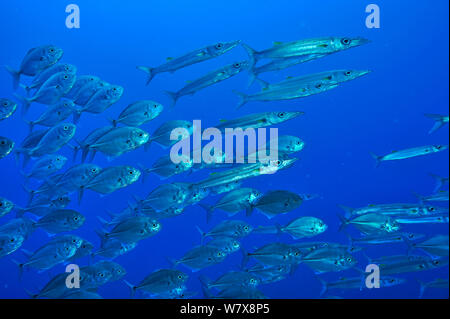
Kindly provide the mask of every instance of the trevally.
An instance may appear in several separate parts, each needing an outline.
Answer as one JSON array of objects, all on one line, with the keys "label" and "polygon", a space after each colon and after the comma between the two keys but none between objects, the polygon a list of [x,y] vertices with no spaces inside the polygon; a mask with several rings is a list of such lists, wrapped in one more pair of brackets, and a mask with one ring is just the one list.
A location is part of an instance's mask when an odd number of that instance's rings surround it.
[{"label": "trevally", "polygon": [[40,179],[44,179],[60,170],[67,162],[67,158],[64,156],[56,154],[49,154],[51,155],[46,155],[40,158],[34,163],[32,169],[27,173],[22,173],[27,179],[29,178]]},{"label": "trevally", "polygon": [[20,79],[20,75],[34,76],[38,74],[42,71],[58,62],[61,58],[63,54],[63,50],[57,46],[51,45],[45,45],[33,48],[28,51],[22,61],[19,69],[15,70],[8,66],[6,66],[7,71],[12,75],[13,79],[13,87],[17,89]]},{"label": "trevally", "polygon": [[46,82],[51,76],[57,73],[63,72],[67,73],[76,74],[77,70],[76,66],[69,64],[62,64],[58,63],[60,64],[55,64],[47,68],[35,76],[35,77],[31,83],[31,84],[23,86],[26,91],[28,92],[33,89],[37,89],[38,90],[42,84]]},{"label": "trevally", "polygon": [[64,72],[60,72],[53,75],[42,84],[38,91],[36,91],[32,97],[28,98],[23,97],[17,94],[13,94],[23,103],[23,115],[27,112],[30,106],[33,102],[37,102],[43,104],[52,105],[58,102],[72,87],[76,79],[76,75],[71,73]]},{"label": "trevally", "polygon": [[62,122],[67,119],[71,115],[72,115],[75,110],[75,106],[73,102],[68,100],[62,100],[53,105],[49,106],[45,112],[41,114],[39,118],[33,121],[28,121],[30,132],[32,131],[35,125],[39,125],[48,127],[52,127]]},{"label": "trevally", "polygon": [[261,194],[260,192],[254,189],[250,188],[240,188],[230,192],[222,197],[216,204],[209,206],[210,205],[200,204],[201,208],[202,207],[206,210],[207,214],[207,222],[211,219],[214,210],[219,209],[227,212],[230,217],[241,211],[246,211],[250,209],[256,200],[260,198]]},{"label": "trevally", "polygon": [[136,291],[142,291],[148,294],[154,295],[157,294],[165,293],[183,284],[188,280],[188,276],[182,272],[177,270],[171,269],[161,269],[153,272],[143,279],[139,284],[135,285],[128,283],[126,280],[125,282],[129,286],[132,297]]},{"label": "trevally", "polygon": [[15,112],[17,108],[17,103],[11,100],[4,98],[0,98],[0,121],[2,121],[12,116]]},{"label": "trevally", "polygon": [[142,216],[136,216],[122,221],[113,227],[114,228],[110,231],[101,230],[96,232],[102,240],[102,242],[112,239],[116,239],[126,243],[131,243],[140,241],[149,237],[155,235],[160,231],[161,227],[160,223],[148,217]]},{"label": "trevally", "polygon": [[147,143],[149,138],[149,134],[139,128],[135,127],[118,127],[110,130],[96,140],[93,144],[89,144],[89,148],[93,150],[101,152],[110,157],[113,158],[117,157],[125,153],[133,150]]},{"label": "trevally", "polygon": [[124,125],[137,127],[142,125],[154,119],[161,114],[164,108],[161,104],[153,101],[147,100],[143,100],[141,101],[135,102],[127,106],[119,115],[117,119],[112,120],[113,127],[119,123]]},{"label": "trevally", "polygon": [[15,145],[15,142],[10,139],[6,137],[0,136],[0,159],[4,158],[5,157],[10,154],[13,149]]},{"label": "trevally", "polygon": [[115,166],[113,167],[109,167],[101,170],[99,174],[93,177],[87,184],[82,187],[84,189],[90,189],[96,192],[103,194],[108,194],[125,187],[137,181],[141,175],[140,171],[130,166]]}]

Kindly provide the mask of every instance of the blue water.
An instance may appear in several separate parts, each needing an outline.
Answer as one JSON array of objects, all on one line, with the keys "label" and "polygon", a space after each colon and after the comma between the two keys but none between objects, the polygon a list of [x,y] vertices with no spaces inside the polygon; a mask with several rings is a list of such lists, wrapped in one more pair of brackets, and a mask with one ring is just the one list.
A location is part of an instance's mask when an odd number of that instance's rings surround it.
[{"label": "blue water", "polygon": [[[322,219],[330,226],[325,233],[312,239],[347,243],[347,237],[338,231],[338,204],[359,207],[370,204],[417,201],[412,192],[431,194],[435,183],[428,173],[448,176],[448,151],[402,161],[384,163],[377,169],[369,153],[385,154],[393,150],[429,144],[448,144],[448,126],[431,135],[427,133],[433,124],[423,113],[448,114],[449,84],[448,1],[375,1],[381,7],[381,29],[366,29],[365,22],[367,1],[294,1],[290,0],[244,1],[184,1],[180,0],[127,2],[114,0],[75,0],[81,11],[81,29],[67,29],[65,8],[69,1],[3,1],[0,5],[0,63],[18,67],[28,48],[50,43],[65,49],[61,62],[76,64],[79,74],[93,74],[125,88],[122,98],[102,115],[83,114],[75,136],[82,138],[96,127],[108,125],[107,118],[117,116],[126,105],[137,100],[153,99],[165,105],[165,111],[153,121],[142,127],[150,133],[165,121],[173,119],[201,120],[204,127],[213,126],[220,119],[231,119],[247,114],[268,111],[305,111],[304,116],[278,126],[280,134],[296,135],[305,140],[306,146],[295,166],[276,174],[248,180],[244,185],[266,191],[277,189],[320,194],[321,198],[305,202],[293,212],[277,217],[271,223],[263,214],[255,213],[247,220],[253,225],[283,224],[298,216],[314,216]],[[185,83],[221,66],[248,57],[243,48],[239,47],[220,57],[181,70],[173,74],[160,74],[146,87],[145,74],[136,69],[137,65],[158,66],[169,56],[177,56],[212,43],[239,39],[257,49],[270,47],[273,41],[288,41],[323,36],[361,36],[372,40],[369,44],[261,77],[273,83],[290,76],[343,68],[370,69],[372,73],[328,92],[299,100],[248,104],[240,110],[234,109],[238,99],[232,90],[257,91],[256,85],[247,90],[247,76],[244,72],[231,79],[181,99],[175,108],[171,108],[163,90],[178,90]],[[114,260],[127,269],[126,280],[135,284],[154,270],[169,266],[166,257],[178,258],[201,241],[195,226],[207,230],[225,218],[225,214],[217,213],[210,224],[206,224],[204,210],[194,205],[178,217],[163,221],[163,230],[156,236],[141,242],[135,250]],[[86,224],[74,233],[92,242],[97,249],[100,241],[93,230],[101,227],[96,216],[106,217],[106,210],[118,212],[125,208],[133,194],[143,197],[160,184],[171,181],[197,181],[206,176],[206,172],[180,175],[163,182],[153,174],[144,184],[139,182],[105,197],[88,190],[79,207],[74,199],[69,207],[87,216]],[[54,275],[64,271],[63,265],[40,274],[33,270],[27,271],[19,283],[17,267],[11,259],[25,260],[25,256],[19,251],[0,260],[0,298],[27,298],[24,288],[36,292]],[[448,278],[448,266],[437,270],[399,275],[408,281],[403,285],[383,289],[335,291],[330,294],[346,298],[417,298],[419,294],[417,279],[428,281],[438,278]],[[260,288],[269,298],[318,298],[321,286],[308,266],[301,265],[293,277]],[[24,181],[12,156],[0,160],[0,195],[19,205],[26,205],[27,197],[21,186]],[[143,163],[148,166],[169,151],[153,144],[150,153],[141,148],[109,162],[102,154],[97,155],[95,163],[102,166]],[[236,252],[223,263],[192,274],[183,265],[178,268],[189,273],[188,290],[198,292],[197,299],[202,297],[198,275],[203,274],[212,278],[227,271],[238,269],[242,256]],[[0,134],[20,143],[29,131],[18,111],[12,118],[0,123]],[[98,292],[105,298],[128,298],[129,290],[121,280],[101,287]],[[292,242],[289,236],[252,235],[241,241],[248,250],[276,240]],[[373,257],[407,253],[404,244],[369,247],[365,253]],[[448,224],[405,227],[407,231],[448,235]],[[44,232],[38,229],[22,248],[33,251],[49,240]],[[0,73],[0,97],[13,98],[11,78],[3,69]],[[448,289],[428,289],[425,298],[448,298]],[[328,273],[322,277],[329,280],[357,275],[353,269],[340,273]],[[36,103],[26,117],[34,120],[46,107]],[[65,146],[59,153],[71,158],[71,149]],[[367,262],[360,254],[356,254],[362,268]],[[0,219],[1,224],[13,218],[11,214]],[[204,202],[213,203],[217,198],[208,197]],[[244,213],[238,213],[236,219],[245,219]],[[86,266],[88,258],[76,262]],[[32,78],[23,77],[24,83]]]}]

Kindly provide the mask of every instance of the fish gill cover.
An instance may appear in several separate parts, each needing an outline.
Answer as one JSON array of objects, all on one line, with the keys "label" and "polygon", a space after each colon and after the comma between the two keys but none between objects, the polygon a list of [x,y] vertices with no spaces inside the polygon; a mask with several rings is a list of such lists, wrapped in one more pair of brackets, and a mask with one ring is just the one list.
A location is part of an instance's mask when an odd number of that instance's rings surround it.
[{"label": "fish gill cover", "polygon": [[[78,1],[71,5],[41,1],[2,2],[0,13],[1,41],[0,112],[0,298],[224,298],[231,299],[282,298],[448,298],[448,36],[448,1],[411,1],[406,11],[400,2],[379,0],[375,6],[351,1],[213,1],[151,1],[128,4],[121,1]],[[242,135],[228,141],[227,129],[248,130]],[[266,158],[260,147],[277,152],[276,158]],[[236,140],[232,154],[225,147]]]}]

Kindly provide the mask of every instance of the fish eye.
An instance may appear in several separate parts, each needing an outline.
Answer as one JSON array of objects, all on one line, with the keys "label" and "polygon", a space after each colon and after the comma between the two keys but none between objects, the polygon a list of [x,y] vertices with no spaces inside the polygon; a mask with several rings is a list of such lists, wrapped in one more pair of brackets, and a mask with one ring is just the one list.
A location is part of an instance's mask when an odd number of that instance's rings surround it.
[{"label": "fish eye", "polygon": [[51,47],[50,52],[54,52],[55,50],[52,48]]},{"label": "fish eye", "polygon": [[66,75],[64,75],[64,79],[68,79],[68,76]]},{"label": "fish eye", "polygon": [[430,207],[429,210],[431,211],[435,211],[435,208],[434,207]]},{"label": "fish eye", "polygon": [[[78,217],[76,216],[73,218],[76,222],[78,219]],[[84,248],[84,247],[83,246],[83,248]]]},{"label": "fish eye", "polygon": [[224,46],[223,45],[222,43],[217,43],[215,47],[217,48],[215,49],[220,49]]},{"label": "fish eye", "polygon": [[341,41],[341,43],[345,45],[349,45],[351,42],[351,40],[347,38],[343,38]]},{"label": "fish eye", "polygon": [[15,240],[16,239],[12,238],[11,237],[10,242],[14,242]]},{"label": "fish eye", "polygon": [[320,89],[322,86],[322,84],[317,84],[315,87],[318,89]]},{"label": "fish eye", "polygon": [[139,133],[139,137],[142,137],[143,135],[143,133]]},{"label": "fish eye", "polygon": [[178,279],[182,280],[180,279],[183,279],[183,277],[184,276],[180,275],[179,274]]},{"label": "fish eye", "polygon": [[129,174],[132,175],[133,175],[133,171],[129,171]]},{"label": "fish eye", "polygon": [[155,103],[154,108],[157,108],[159,106],[156,104]]},{"label": "fish eye", "polygon": [[94,173],[96,172],[96,169],[94,168],[90,170]]},{"label": "fish eye", "polygon": [[65,126],[62,128],[66,131],[69,129],[68,126]]},{"label": "fish eye", "polygon": [[240,67],[240,63],[236,63],[233,65],[235,68],[239,68]]},{"label": "fish eye", "polygon": [[5,102],[4,101],[3,106],[7,106],[8,104],[9,103]]},{"label": "fish eye", "polygon": [[6,143],[3,139],[1,142],[1,145],[5,145]]},{"label": "fish eye", "polygon": [[349,257],[345,260],[347,260],[347,262],[351,262],[352,260],[353,259]]},{"label": "fish eye", "polygon": [[346,71],[345,74],[346,76],[350,76],[351,75],[351,71]]},{"label": "fish eye", "polygon": [[0,202],[0,207],[4,206],[2,205],[4,204]]},{"label": "fish eye", "polygon": [[113,90],[114,91],[118,90],[114,87]]},{"label": "fish eye", "polygon": [[278,117],[283,118],[285,116],[285,112],[279,112],[278,115]]}]

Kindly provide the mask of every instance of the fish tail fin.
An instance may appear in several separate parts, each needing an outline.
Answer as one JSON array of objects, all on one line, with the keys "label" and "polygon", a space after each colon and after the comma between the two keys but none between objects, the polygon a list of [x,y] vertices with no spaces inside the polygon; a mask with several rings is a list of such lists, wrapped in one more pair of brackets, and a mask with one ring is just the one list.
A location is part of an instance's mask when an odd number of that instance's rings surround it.
[{"label": "fish tail fin", "polygon": [[427,117],[434,120],[435,122],[434,126],[432,127],[428,133],[428,134],[432,134],[443,126],[445,125],[445,123],[441,115],[437,114],[423,114]]},{"label": "fish tail fin", "polygon": [[142,177],[142,183],[145,183],[149,174],[151,171],[151,169],[146,168],[143,164],[139,163],[137,165],[142,174],[141,173]]},{"label": "fish tail fin", "polygon": [[244,43],[241,43],[242,46],[246,51],[248,55],[249,59],[249,67],[252,68],[253,68],[258,60],[259,56],[258,55],[259,52],[255,50],[248,45]]},{"label": "fish tail fin", "polygon": [[27,210],[24,208],[17,206],[15,206],[16,214],[16,218],[20,218],[23,217],[24,214]]},{"label": "fish tail fin", "polygon": [[18,260],[12,259],[13,262],[18,266],[19,274],[18,273],[19,277],[19,281],[21,281],[23,274],[24,268],[24,264],[17,261]]},{"label": "fish tail fin", "polygon": [[371,152],[370,151],[371,156],[375,159],[376,162],[375,167],[379,167],[380,163],[381,164],[383,157],[384,156],[379,156]]},{"label": "fish tail fin", "polygon": [[80,149],[82,150],[82,154],[81,159],[83,163],[84,163],[89,152],[89,150],[88,146],[83,144],[83,143],[76,139],[74,139],[78,146],[74,147],[74,161],[76,158],[77,154]]},{"label": "fish tail fin", "polygon": [[244,269],[249,260],[250,256],[249,254],[243,246],[241,245],[240,249],[243,257],[242,260],[241,265],[241,269]]},{"label": "fish tail fin", "polygon": [[245,94],[241,92],[233,90],[235,91],[233,91],[237,96],[238,94],[239,99],[238,103],[236,107],[236,109],[239,109],[249,101],[247,100],[248,96]]},{"label": "fish tail fin", "polygon": [[146,80],[146,85],[150,85],[149,84],[155,75],[154,68],[142,66],[137,66],[137,69],[143,71],[148,74],[147,81]]},{"label": "fish tail fin", "polygon": [[25,293],[29,296],[29,298],[33,299],[37,299],[39,295],[37,294],[35,294],[26,289],[24,289]]},{"label": "fish tail fin", "polygon": [[284,233],[283,228],[280,224],[277,223],[275,224],[276,230],[277,235],[280,235]]},{"label": "fish tail fin", "polygon": [[163,92],[170,98],[172,103],[171,106],[174,107],[176,103],[180,96],[179,96],[178,92],[166,91]]},{"label": "fish tail fin", "polygon": [[95,232],[100,239],[101,241],[102,246],[104,242],[105,242],[107,238],[107,232],[103,229],[96,229]]},{"label": "fish tail fin", "polygon": [[207,234],[198,226],[196,226],[197,229],[201,235],[201,244],[203,244],[203,242]]},{"label": "fish tail fin", "polygon": [[214,209],[214,206],[205,204],[203,203],[199,203],[199,206],[205,210],[206,214],[206,219],[207,223],[209,223],[212,217]]},{"label": "fish tail fin", "polygon": [[24,97],[16,93],[12,94],[21,102],[22,106],[22,116],[26,114],[28,111],[32,101],[31,100],[31,99]]},{"label": "fish tail fin", "polygon": [[412,194],[419,200],[420,204],[423,204],[424,198],[423,196],[413,191]]},{"label": "fish tail fin", "polygon": [[30,96],[30,93],[32,89],[31,87],[27,85],[19,84],[19,86],[23,88],[26,92],[28,97]]},{"label": "fish tail fin", "polygon": [[256,79],[256,80],[258,83],[263,89],[267,89],[268,88],[270,84],[267,82],[261,79],[257,78]]},{"label": "fish tail fin", "polygon": [[246,208],[246,216],[249,217],[251,216],[253,212],[255,207],[254,205],[250,205],[250,206]]},{"label": "fish tail fin", "polygon": [[407,256],[410,256],[413,250],[416,248],[414,243],[405,236],[402,236],[403,241],[404,241],[407,246]]},{"label": "fish tail fin", "polygon": [[[373,263],[373,259],[367,255],[365,251],[362,251],[361,253],[364,258],[366,259],[368,264],[372,264]],[[359,268],[354,268],[357,269]],[[364,271],[363,273],[365,273]]]},{"label": "fish tail fin", "polygon": [[109,222],[102,218],[103,217],[97,216],[97,218],[102,225],[102,227],[109,226]]},{"label": "fish tail fin", "polygon": [[344,213],[345,218],[349,218],[353,215],[354,211],[354,209],[350,207],[343,205],[338,205],[340,208],[344,210],[345,214]]},{"label": "fish tail fin", "polygon": [[427,288],[426,283],[418,279],[415,280],[419,283],[420,287],[419,295],[419,299],[422,299],[426,288]]},{"label": "fish tail fin", "polygon": [[83,110],[81,109],[76,109],[78,110],[74,110],[73,115],[73,123],[76,124],[78,123],[83,112]]},{"label": "fish tail fin", "polygon": [[170,264],[171,268],[174,268],[172,269],[176,268],[176,267],[179,263],[178,261],[173,259],[169,257],[166,257],[167,262]]},{"label": "fish tail fin", "polygon": [[75,162],[79,151],[82,148],[79,145],[77,146],[72,147],[73,151],[73,158],[72,156],[73,162]]},{"label": "fish tail fin", "polygon": [[344,230],[349,223],[349,220],[343,216],[339,214],[337,214],[338,219],[339,217],[340,223],[338,231],[340,231]]},{"label": "fish tail fin", "polygon": [[12,68],[6,65],[5,67],[9,74],[12,76],[13,80],[13,86],[14,90],[18,88],[20,79],[20,71],[15,70]]},{"label": "fish tail fin", "polygon": [[82,185],[78,191],[78,205],[80,205],[83,197],[85,188]]},{"label": "fish tail fin", "polygon": [[349,241],[349,250],[350,252],[353,247],[354,245],[354,240],[352,236],[346,232],[344,232],[347,237]]},{"label": "fish tail fin", "polygon": [[328,282],[321,278],[317,276],[316,277],[319,282],[320,282],[322,287],[320,293],[321,298],[328,290]]},{"label": "fish tail fin", "polygon": [[203,288],[204,286],[207,289],[209,289],[209,285],[211,281],[209,278],[204,275],[200,275],[199,278],[198,278]]},{"label": "fish tail fin", "polygon": [[205,285],[201,284],[202,294],[203,292],[204,298],[208,299],[212,299],[213,297],[213,296],[210,291]]},{"label": "fish tail fin", "polygon": [[127,285],[130,290],[130,296],[133,298],[136,292],[137,287],[129,282],[125,280],[122,281]]},{"label": "fish tail fin", "polygon": [[434,189],[434,192],[438,191],[443,186],[446,181],[446,178],[444,178],[438,175],[431,173],[428,174],[436,181],[436,185]]},{"label": "fish tail fin", "polygon": [[23,190],[29,194],[28,202],[27,206],[29,206],[32,201],[35,194],[35,191],[29,188],[24,184],[22,184],[22,186]]},{"label": "fish tail fin", "polygon": [[248,82],[247,87],[250,87],[255,81],[256,79],[257,81],[257,75],[254,70],[254,68],[249,68],[248,71],[249,78]]},{"label": "fish tail fin", "polygon": [[144,144],[144,148],[145,152],[149,151],[150,149],[151,144],[153,141],[154,140],[150,137],[147,142],[147,143]]}]

